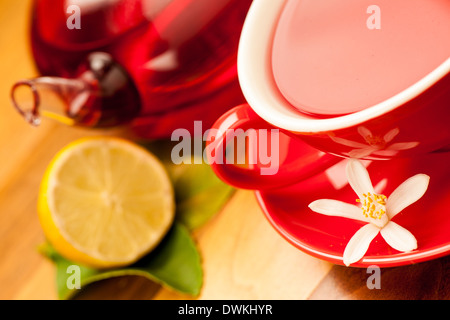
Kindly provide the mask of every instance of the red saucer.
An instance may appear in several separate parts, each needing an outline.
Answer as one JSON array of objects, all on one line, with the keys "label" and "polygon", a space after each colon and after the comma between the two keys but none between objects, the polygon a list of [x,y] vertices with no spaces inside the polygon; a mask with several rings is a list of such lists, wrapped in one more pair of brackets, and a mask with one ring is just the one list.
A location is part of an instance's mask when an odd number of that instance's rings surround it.
[{"label": "red saucer", "polygon": [[[380,185],[381,189],[377,191],[387,196],[404,181],[415,174],[424,173],[431,177],[429,188],[423,197],[392,219],[410,231],[418,240],[418,249],[409,253],[401,253],[390,247],[380,235],[373,240],[364,258],[351,266],[364,267],[375,265],[381,267],[392,267],[412,264],[444,256],[450,254],[450,151],[425,155],[409,159],[370,162],[367,167],[374,186]],[[343,252],[350,239],[365,223],[344,218],[325,216],[312,211],[307,207],[313,200],[329,198],[355,204],[357,196],[345,180],[345,158],[343,161],[326,171],[309,179],[291,186],[273,190],[256,192],[257,199],[266,216],[275,229],[294,246],[311,255],[333,263],[343,265]],[[295,141],[284,135],[280,142],[281,154],[295,152],[302,142]]]}]

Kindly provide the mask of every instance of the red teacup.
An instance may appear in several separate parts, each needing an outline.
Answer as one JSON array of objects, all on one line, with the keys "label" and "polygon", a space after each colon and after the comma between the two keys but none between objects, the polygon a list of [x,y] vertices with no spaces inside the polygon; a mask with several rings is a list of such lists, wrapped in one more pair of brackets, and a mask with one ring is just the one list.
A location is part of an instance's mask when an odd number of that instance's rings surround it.
[{"label": "red teacup", "polygon": [[345,157],[373,160],[386,160],[398,157],[409,157],[427,153],[448,150],[450,146],[450,57],[420,80],[396,95],[380,103],[360,111],[345,115],[319,119],[298,111],[289,103],[278,89],[274,77],[271,63],[272,55],[272,45],[278,19],[287,1],[260,0],[253,3],[246,20],[241,37],[238,58],[238,69],[240,83],[248,104],[237,107],[224,115],[217,121],[214,127],[219,129],[219,133],[209,145],[217,148],[226,143],[227,129],[271,128],[278,129],[292,139],[299,139],[309,144],[294,156],[290,155],[279,161],[279,171],[275,175],[261,176],[256,165],[251,168],[244,168],[228,164],[212,163],[212,167],[221,178],[236,187],[252,189],[262,189],[287,185],[305,178],[323,170]]}]

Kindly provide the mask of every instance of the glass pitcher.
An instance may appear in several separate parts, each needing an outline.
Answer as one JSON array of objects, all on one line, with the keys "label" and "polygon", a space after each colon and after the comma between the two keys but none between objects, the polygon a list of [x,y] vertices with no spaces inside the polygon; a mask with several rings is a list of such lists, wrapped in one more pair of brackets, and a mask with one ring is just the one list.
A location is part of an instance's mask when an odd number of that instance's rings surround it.
[{"label": "glass pitcher", "polygon": [[133,133],[142,138],[166,138],[177,128],[191,129],[195,120],[202,120],[205,127],[209,126],[228,109],[245,101],[237,79],[236,57],[241,29],[252,0],[37,0],[33,2],[31,30],[31,46],[36,65],[42,77],[17,82],[12,89],[11,95],[13,103],[20,114],[32,125],[39,125],[43,116],[55,119],[67,124],[89,127],[109,127],[123,125],[131,128]]}]

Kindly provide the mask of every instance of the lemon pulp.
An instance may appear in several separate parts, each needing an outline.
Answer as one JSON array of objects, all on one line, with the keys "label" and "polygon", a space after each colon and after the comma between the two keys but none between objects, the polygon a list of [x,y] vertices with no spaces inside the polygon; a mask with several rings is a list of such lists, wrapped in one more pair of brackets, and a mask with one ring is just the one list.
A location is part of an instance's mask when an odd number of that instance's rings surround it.
[{"label": "lemon pulp", "polygon": [[45,174],[41,185],[38,206],[40,221],[47,238],[59,253],[71,260],[93,267],[101,268],[116,267],[131,264],[156,247],[172,225],[175,210],[173,189],[164,167],[155,157],[146,150],[128,141],[115,138],[85,138],[74,142],[62,149],[51,162]]}]

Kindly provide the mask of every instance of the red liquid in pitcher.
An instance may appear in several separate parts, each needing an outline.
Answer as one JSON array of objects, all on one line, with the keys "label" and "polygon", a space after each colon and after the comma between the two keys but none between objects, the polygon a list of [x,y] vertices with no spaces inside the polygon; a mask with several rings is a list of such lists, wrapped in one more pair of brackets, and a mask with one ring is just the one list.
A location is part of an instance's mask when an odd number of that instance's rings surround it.
[{"label": "red liquid in pitcher", "polygon": [[[356,112],[377,104],[403,91],[427,75],[450,57],[450,0],[380,0],[376,1],[364,0],[288,0],[279,21],[273,45],[273,70],[275,79],[279,89],[287,100],[300,111],[319,116],[341,115]],[[379,7],[379,12],[371,11],[367,12],[369,7],[374,4]],[[379,29],[369,27],[373,24],[379,23]]]},{"label": "red liquid in pitcher", "polygon": [[[109,53],[128,75],[130,82],[123,86],[121,99],[112,98],[107,101],[103,98],[89,102],[99,115],[96,122],[89,116],[78,122],[90,121],[96,126],[114,125],[134,119],[143,124],[148,116],[157,116],[172,110],[188,109],[203,106],[204,110],[199,114],[207,114],[216,109],[214,119],[229,108],[244,101],[237,79],[236,60],[237,50],[240,34],[251,0],[121,0],[111,1],[101,0],[69,1],[41,0],[35,2],[33,19],[31,28],[33,53],[39,70],[43,75],[72,78],[77,77],[86,69],[82,66],[89,53],[100,51]],[[80,29],[69,29],[66,22],[74,12],[67,13],[67,9],[70,4],[78,5],[81,14]],[[110,79],[99,85],[107,86]]]}]

